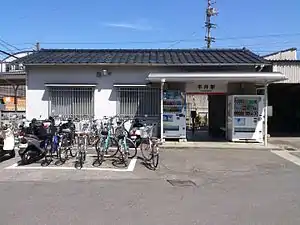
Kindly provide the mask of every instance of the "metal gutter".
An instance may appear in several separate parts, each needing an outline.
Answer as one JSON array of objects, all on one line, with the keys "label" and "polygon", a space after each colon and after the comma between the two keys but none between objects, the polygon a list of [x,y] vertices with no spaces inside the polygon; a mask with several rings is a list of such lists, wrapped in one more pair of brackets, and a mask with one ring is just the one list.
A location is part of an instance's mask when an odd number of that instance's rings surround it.
[{"label": "metal gutter", "polygon": [[98,85],[96,84],[89,84],[73,83],[45,83],[44,86],[47,87],[94,87]]},{"label": "metal gutter", "polygon": [[264,83],[271,82],[286,80],[287,78],[286,76],[279,72],[248,72],[244,73],[240,72],[222,73],[212,73],[214,72],[208,73],[203,73],[199,72],[197,73],[150,73],[148,76],[147,80],[152,81],[161,81],[163,78],[166,82],[171,81],[189,81],[200,80],[205,81],[203,80],[210,81],[212,80],[217,81],[234,81],[239,82],[243,81],[248,82],[263,81]]}]

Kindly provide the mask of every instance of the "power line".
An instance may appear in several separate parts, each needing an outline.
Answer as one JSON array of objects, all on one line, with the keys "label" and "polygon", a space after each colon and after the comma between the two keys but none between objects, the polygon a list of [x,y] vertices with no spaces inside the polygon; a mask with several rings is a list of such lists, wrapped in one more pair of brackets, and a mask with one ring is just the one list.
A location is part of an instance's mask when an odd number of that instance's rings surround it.
[{"label": "power line", "polygon": [[[184,39],[176,41],[167,47],[169,49],[182,42]],[[193,36],[197,35],[196,34],[196,32],[194,32],[190,35]]]},{"label": "power line", "polygon": [[12,50],[2,43],[0,41],[0,46],[1,46],[7,51],[11,53],[14,52]]},{"label": "power line", "polygon": [[[162,44],[166,43],[166,44],[170,43],[171,44],[177,42],[197,42],[203,39],[201,38],[195,38],[191,39],[187,39],[171,40],[166,40],[146,41],[131,41],[117,42],[119,41],[113,42],[40,42],[40,44],[49,45],[105,45],[126,44]],[[232,37],[216,38],[216,40],[221,41],[233,40],[254,39],[266,38],[275,37],[289,37],[287,36],[293,37],[300,36],[300,33],[292,33],[288,34],[274,34],[255,36]],[[35,43],[30,43],[26,42],[28,43],[24,43],[14,44],[17,45],[35,45]]]},{"label": "power line", "polygon": [[10,44],[2,39],[0,37],[0,41],[6,45],[13,48],[18,51],[20,51],[20,49],[15,46],[11,44]]}]

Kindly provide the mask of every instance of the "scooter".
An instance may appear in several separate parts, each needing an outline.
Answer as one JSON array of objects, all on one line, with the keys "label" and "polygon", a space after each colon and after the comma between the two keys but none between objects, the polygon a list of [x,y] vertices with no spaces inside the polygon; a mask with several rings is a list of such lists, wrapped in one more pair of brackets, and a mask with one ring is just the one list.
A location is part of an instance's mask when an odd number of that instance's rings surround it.
[{"label": "scooter", "polygon": [[2,133],[2,137],[0,140],[1,144],[3,144],[3,146],[4,147],[0,148],[0,156],[2,157],[6,155],[8,155],[12,158],[15,157],[15,141],[13,129],[10,126],[6,125],[3,129],[1,133]]},{"label": "scooter", "polygon": [[46,156],[48,148],[51,148],[51,144],[50,144],[48,139],[41,139],[37,136],[32,134],[25,134],[20,140],[19,150],[18,153],[21,159],[21,163],[22,165],[26,165],[40,160]]}]

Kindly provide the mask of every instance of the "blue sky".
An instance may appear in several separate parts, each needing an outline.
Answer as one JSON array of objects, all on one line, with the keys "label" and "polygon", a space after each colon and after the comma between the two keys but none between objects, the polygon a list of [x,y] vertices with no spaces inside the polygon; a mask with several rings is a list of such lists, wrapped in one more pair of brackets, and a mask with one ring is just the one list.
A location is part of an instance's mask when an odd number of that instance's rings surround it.
[{"label": "blue sky", "polygon": [[[21,49],[32,47],[33,43],[40,41],[43,48],[175,48],[205,47],[204,38],[205,32],[204,25],[206,0],[109,0],[87,0],[83,1],[57,0],[48,1],[42,0],[27,0],[25,1],[3,1],[1,7],[0,21],[2,21],[0,38]],[[216,7],[220,13],[214,20],[219,27],[212,33],[218,40],[212,47],[234,48],[247,47],[261,54],[291,47],[300,47],[300,28],[297,22],[300,18],[300,0],[292,0],[287,1],[278,0],[217,0]],[[276,36],[268,36],[273,34],[283,34]],[[245,37],[252,37],[254,38],[241,39]],[[256,36],[265,36],[260,38]]]}]

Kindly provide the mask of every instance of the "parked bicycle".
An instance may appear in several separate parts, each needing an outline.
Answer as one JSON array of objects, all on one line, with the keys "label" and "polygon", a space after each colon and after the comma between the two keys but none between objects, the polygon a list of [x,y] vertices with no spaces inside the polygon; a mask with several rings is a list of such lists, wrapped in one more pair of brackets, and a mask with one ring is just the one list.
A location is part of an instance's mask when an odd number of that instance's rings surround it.
[{"label": "parked bicycle", "polygon": [[120,154],[119,160],[120,158],[121,162],[125,164],[125,166],[128,166],[128,159],[134,158],[137,154],[137,148],[135,142],[131,139],[130,138],[129,132],[125,129],[124,124],[131,119],[128,118],[120,118],[118,122],[117,123],[116,132],[115,136],[117,140]]},{"label": "parked bicycle", "polygon": [[116,117],[116,116],[108,118],[106,116],[101,122],[100,135],[99,133],[98,138],[96,141],[95,146],[97,155],[97,159],[94,161],[93,165],[95,166],[99,166],[103,163],[104,159],[104,157],[113,157],[117,154],[118,150],[118,143],[115,137],[114,136],[113,121]]},{"label": "parked bicycle", "polygon": [[86,159],[88,142],[89,126],[89,124],[85,122],[83,123],[82,123],[80,127],[80,131],[76,131],[75,134],[76,135],[75,138],[77,145],[77,150],[78,148],[77,155],[77,159],[75,163],[75,168],[80,169],[82,168],[84,163]]},{"label": "parked bicycle", "polygon": [[153,131],[157,124],[154,124],[150,126],[146,126],[141,135],[142,139],[140,146],[140,149],[143,157],[145,161],[149,166],[150,164],[151,169],[156,170],[157,166],[158,168],[159,160],[159,147],[162,143],[161,142],[157,137],[153,137]]}]

